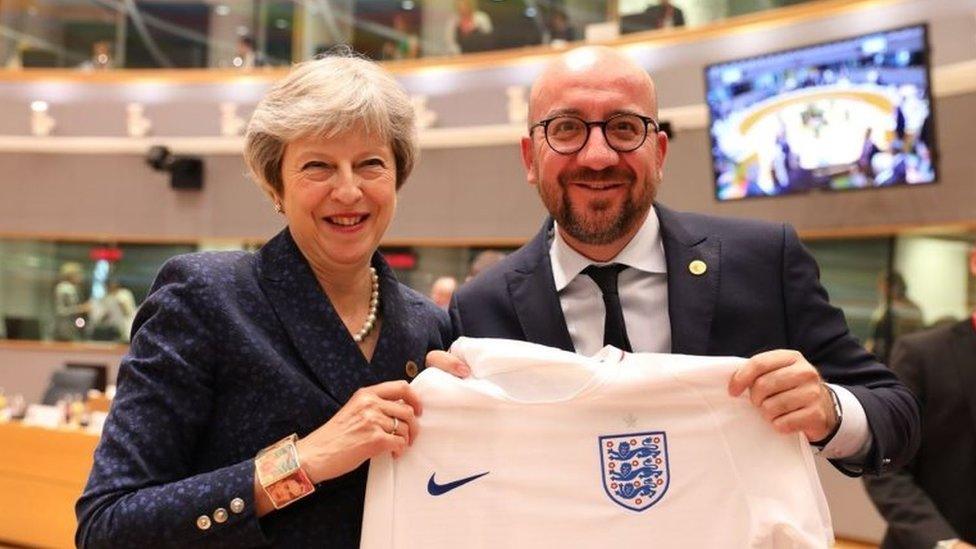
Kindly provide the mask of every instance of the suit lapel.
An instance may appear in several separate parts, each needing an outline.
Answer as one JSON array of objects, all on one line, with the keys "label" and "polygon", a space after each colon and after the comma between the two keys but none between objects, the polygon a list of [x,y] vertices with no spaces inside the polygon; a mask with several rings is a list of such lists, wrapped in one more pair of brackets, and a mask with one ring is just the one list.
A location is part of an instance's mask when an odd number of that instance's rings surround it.
[{"label": "suit lapel", "polygon": [[[659,217],[667,264],[668,304],[672,336],[672,352],[678,354],[708,355],[714,309],[718,294],[718,283],[720,272],[720,240],[715,236],[710,236],[698,231],[681,215],[662,206],[655,205]],[[691,273],[690,266],[695,259],[704,262],[706,269],[704,273],[698,275]]]},{"label": "suit lapel", "polygon": [[973,426],[976,430],[976,334],[970,317],[956,325],[952,331],[953,336],[951,345],[953,356],[952,362],[957,370],[963,391],[967,396]]},{"label": "suit lapel", "polygon": [[286,228],[260,250],[261,285],[268,297],[283,328],[314,380],[340,404],[345,403],[354,391],[367,381],[368,364],[318,283],[307,261],[301,253]]},{"label": "suit lapel", "polygon": [[575,352],[574,346],[568,331],[555,286],[548,252],[549,234],[553,225],[550,218],[533,240],[529,243],[525,262],[506,274],[506,279],[514,308],[526,340],[536,343]]}]

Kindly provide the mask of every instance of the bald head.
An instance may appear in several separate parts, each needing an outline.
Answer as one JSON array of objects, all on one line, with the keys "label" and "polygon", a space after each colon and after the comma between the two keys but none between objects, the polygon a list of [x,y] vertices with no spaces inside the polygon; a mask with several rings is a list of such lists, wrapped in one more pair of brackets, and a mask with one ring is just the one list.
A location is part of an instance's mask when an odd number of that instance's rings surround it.
[{"label": "bald head", "polygon": [[454,292],[457,287],[457,281],[454,277],[446,276],[435,280],[431,288],[430,297],[433,302],[440,307],[446,309],[449,305]]},{"label": "bald head", "polygon": [[657,118],[657,98],[654,83],[648,73],[631,59],[614,49],[604,46],[586,46],[574,49],[560,56],[546,67],[541,75],[532,86],[529,104],[529,116],[530,124],[548,116],[548,111],[556,100],[560,91],[572,86],[578,88],[591,88],[595,90],[618,89],[625,91],[632,95],[644,114]]},{"label": "bald head", "polygon": [[974,276],[976,276],[976,244],[975,242],[970,251],[970,273]]}]

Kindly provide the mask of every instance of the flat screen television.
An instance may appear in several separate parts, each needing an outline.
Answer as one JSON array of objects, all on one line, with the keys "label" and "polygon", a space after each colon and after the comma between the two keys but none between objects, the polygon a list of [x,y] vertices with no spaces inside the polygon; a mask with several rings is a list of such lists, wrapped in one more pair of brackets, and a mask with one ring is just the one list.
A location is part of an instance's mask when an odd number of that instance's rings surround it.
[{"label": "flat screen television", "polygon": [[705,69],[707,103],[710,113],[710,135],[716,197],[721,201],[822,190],[859,189],[934,183],[937,177],[936,148],[932,104],[927,26],[915,25],[786,51],[710,65]]}]

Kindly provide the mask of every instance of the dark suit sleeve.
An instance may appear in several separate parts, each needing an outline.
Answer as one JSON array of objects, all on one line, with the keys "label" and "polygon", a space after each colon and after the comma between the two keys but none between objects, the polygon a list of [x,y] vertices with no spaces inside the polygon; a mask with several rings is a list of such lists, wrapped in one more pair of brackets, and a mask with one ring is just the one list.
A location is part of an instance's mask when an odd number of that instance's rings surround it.
[{"label": "dark suit sleeve", "polygon": [[863,473],[877,474],[903,466],[916,452],[920,439],[920,422],[918,405],[913,395],[890,370],[876,360],[850,333],[842,311],[829,303],[827,293],[819,281],[819,270],[813,257],[802,245],[792,227],[784,226],[784,289],[790,344],[818,369],[825,380],[849,389],[864,408],[872,438],[872,445],[862,468],[846,462],[831,461],[844,473],[853,476]]},{"label": "dark suit sleeve", "polygon": [[[900,547],[934,547],[937,541],[960,537],[942,515],[934,503],[914,480],[915,465],[913,461],[903,470],[873,478],[864,477],[865,486],[872,500],[888,524],[887,538]],[[925,382],[924,359],[920,352],[911,345],[898,341],[892,353],[891,365],[908,387],[921,398],[924,408]]]},{"label": "dark suit sleeve", "polygon": [[460,313],[457,293],[455,293],[451,300],[448,312],[450,317],[450,321],[452,332],[451,342],[459,338],[464,335],[464,332]]},{"label": "dark suit sleeve", "polygon": [[[79,522],[75,540],[79,547],[102,547],[209,546],[248,547],[267,543],[254,514],[252,459],[211,471],[194,470],[195,446],[214,411],[214,392],[211,368],[217,357],[212,330],[202,318],[212,304],[201,285],[193,283],[192,269],[179,258],[163,266],[152,293],[138,313],[131,347],[120,367],[117,394],[99,444],[87,486],[76,507]],[[218,507],[226,509],[230,518],[223,524],[214,523],[205,531],[196,527],[197,516],[211,516]],[[241,498],[246,502],[243,513],[232,513],[229,504],[234,498]]]}]

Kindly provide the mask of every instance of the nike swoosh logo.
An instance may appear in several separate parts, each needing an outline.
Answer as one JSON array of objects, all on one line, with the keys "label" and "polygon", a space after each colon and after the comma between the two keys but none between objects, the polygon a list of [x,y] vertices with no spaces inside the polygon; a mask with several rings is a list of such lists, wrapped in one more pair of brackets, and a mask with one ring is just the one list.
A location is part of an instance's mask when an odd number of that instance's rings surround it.
[{"label": "nike swoosh logo", "polygon": [[429,494],[433,496],[438,496],[448,492],[488,474],[490,472],[486,472],[463,478],[455,481],[442,484],[438,484],[435,480],[436,473],[432,474],[428,482],[427,489]]}]

